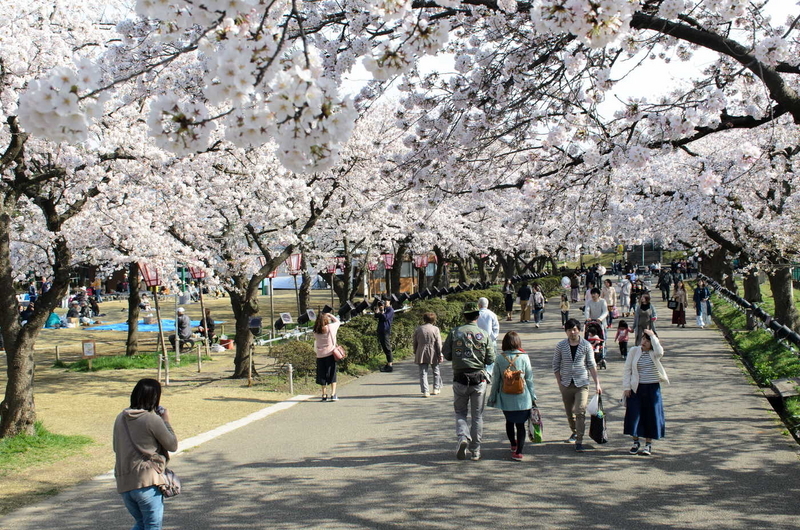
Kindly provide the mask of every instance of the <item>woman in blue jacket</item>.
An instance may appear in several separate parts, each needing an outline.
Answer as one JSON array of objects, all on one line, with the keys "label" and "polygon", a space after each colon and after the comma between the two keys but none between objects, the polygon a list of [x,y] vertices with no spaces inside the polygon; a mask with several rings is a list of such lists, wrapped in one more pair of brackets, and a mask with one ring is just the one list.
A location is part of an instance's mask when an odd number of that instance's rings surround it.
[{"label": "woman in blue jacket", "polygon": [[[492,379],[492,387],[487,402],[489,406],[501,409],[505,415],[507,435],[511,445],[511,458],[520,462],[523,458],[522,451],[525,439],[525,423],[529,418],[531,409],[535,404],[536,397],[534,390],[533,374],[529,357],[522,349],[519,335],[515,332],[511,331],[504,336],[502,343],[502,354],[496,358]],[[512,370],[522,371],[521,375],[524,381],[524,387],[520,394],[511,394],[503,392],[503,374],[510,365]]]},{"label": "woman in blue jacket", "polygon": [[710,299],[711,293],[704,280],[699,280],[693,294],[693,300],[696,306],[697,324],[701,329],[711,324],[710,307]]}]

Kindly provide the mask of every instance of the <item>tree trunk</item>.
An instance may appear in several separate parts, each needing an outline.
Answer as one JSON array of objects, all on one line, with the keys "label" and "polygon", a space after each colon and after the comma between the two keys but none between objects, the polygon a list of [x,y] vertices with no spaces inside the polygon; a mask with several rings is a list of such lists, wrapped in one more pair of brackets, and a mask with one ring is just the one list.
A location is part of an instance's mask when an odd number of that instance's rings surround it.
[{"label": "tree trunk", "polygon": [[444,254],[438,246],[434,246],[434,252],[437,258],[435,273],[433,279],[433,286],[440,288],[448,287],[446,280],[445,273],[446,265],[445,267],[446,259]]},{"label": "tree trunk", "polygon": [[474,257],[478,270],[479,280],[481,283],[486,282],[488,278],[487,276],[486,265],[487,261],[486,258],[482,258],[478,256]]},{"label": "tree trunk", "polygon": [[800,331],[800,316],[794,303],[794,298],[792,278],[792,268],[784,264],[779,266],[768,276],[775,306],[775,319],[796,331]]},{"label": "tree trunk", "polygon": [[312,275],[307,272],[307,265],[305,257],[305,253],[303,253],[301,261],[302,278],[302,282],[299,288],[299,308],[301,314],[305,314],[310,307],[310,292],[313,282],[316,277],[316,273],[312,280]]},{"label": "tree trunk", "polygon": [[10,257],[10,237],[11,231],[10,216],[0,213],[0,322],[7,362],[7,380],[4,398],[0,405],[0,438],[11,437],[23,433],[32,434],[36,418],[34,396],[34,376],[35,372],[34,347],[36,340],[48,317],[66,293],[69,285],[69,270],[67,266],[71,259],[69,250],[62,238],[58,237],[51,243],[54,259],[52,286],[50,290],[38,297],[33,315],[25,325],[21,326],[18,319],[19,312],[14,283],[14,272]]},{"label": "tree trunk", "polygon": [[404,243],[400,243],[398,246],[393,269],[389,271],[390,275],[389,275],[392,294],[399,294],[401,286],[401,280],[402,266],[408,246]]},{"label": "tree trunk", "polygon": [[490,283],[495,284],[499,283],[498,279],[500,274],[503,269],[501,262],[497,262],[493,268],[489,278]]},{"label": "tree trunk", "polygon": [[450,261],[457,266],[458,268],[458,283],[467,283],[467,276],[463,258],[459,257],[454,258]]},{"label": "tree trunk", "polygon": [[497,252],[496,256],[498,261],[502,266],[503,271],[504,279],[509,279],[515,276],[515,265],[516,259],[513,255]]},{"label": "tree trunk", "polygon": [[[745,271],[743,280],[744,294],[744,299],[752,303],[761,303],[763,299],[760,286],[758,272],[755,268]],[[755,317],[753,316],[752,311],[747,311],[747,322],[746,327],[750,330],[756,329]]]},{"label": "tree trunk", "polygon": [[128,267],[128,280],[129,286],[128,309],[128,315],[127,319],[128,329],[126,345],[126,355],[131,356],[138,355],[139,351],[138,344],[138,321],[140,313],[139,305],[141,300],[139,292],[141,283],[138,262],[131,262]]},{"label": "tree trunk", "polygon": [[[250,330],[250,319],[259,313],[257,293],[257,288],[251,288],[243,278],[236,278],[235,285],[248,285],[246,289],[239,290],[232,288],[228,290],[235,319],[235,339],[236,353],[234,361],[234,373],[231,378],[248,378],[248,368],[251,362],[251,356],[253,340],[253,336]],[[254,367],[251,372],[253,376],[258,375]]]}]

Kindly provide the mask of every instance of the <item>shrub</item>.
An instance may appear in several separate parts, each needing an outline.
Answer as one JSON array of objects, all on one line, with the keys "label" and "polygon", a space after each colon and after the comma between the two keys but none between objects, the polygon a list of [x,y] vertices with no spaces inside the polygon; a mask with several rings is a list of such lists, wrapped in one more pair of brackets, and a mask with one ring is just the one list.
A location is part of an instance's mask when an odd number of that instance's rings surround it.
[{"label": "shrub", "polygon": [[285,373],[288,372],[288,365],[292,364],[295,374],[301,377],[306,377],[316,373],[316,354],[314,349],[313,342],[305,340],[293,340],[280,345],[274,350],[274,356],[276,360],[276,366],[278,370]]}]

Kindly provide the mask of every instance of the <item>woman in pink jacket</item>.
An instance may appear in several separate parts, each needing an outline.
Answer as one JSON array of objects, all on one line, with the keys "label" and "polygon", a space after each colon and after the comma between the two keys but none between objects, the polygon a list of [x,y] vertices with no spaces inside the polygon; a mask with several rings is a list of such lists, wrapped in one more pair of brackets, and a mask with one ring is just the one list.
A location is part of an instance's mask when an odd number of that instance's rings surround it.
[{"label": "woman in pink jacket", "polygon": [[[322,386],[322,394],[321,401],[338,401],[339,399],[336,393],[337,373],[337,362],[332,352],[337,344],[337,334],[341,321],[331,313],[325,313],[315,321],[314,329],[315,347],[317,366],[316,383]],[[330,384],[331,388],[331,396],[327,395],[327,388]]]}]

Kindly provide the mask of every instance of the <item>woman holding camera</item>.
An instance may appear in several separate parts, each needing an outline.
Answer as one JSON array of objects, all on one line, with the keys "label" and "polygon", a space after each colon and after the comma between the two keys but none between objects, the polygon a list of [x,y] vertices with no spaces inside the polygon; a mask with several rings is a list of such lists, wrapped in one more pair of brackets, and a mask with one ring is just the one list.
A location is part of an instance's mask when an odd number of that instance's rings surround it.
[{"label": "woman holding camera", "polygon": [[[317,367],[316,383],[322,386],[322,394],[321,401],[339,401],[336,393],[337,375],[337,363],[332,351],[337,345],[336,337],[341,321],[331,313],[325,313],[316,320],[313,330],[314,332]],[[327,395],[327,388],[330,384],[331,388],[331,396]]]},{"label": "woman holding camera", "polygon": [[160,383],[153,379],[142,379],[135,385],[130,398],[130,407],[123,410],[116,418],[113,433],[113,446],[116,458],[114,471],[118,493],[121,494],[126,507],[136,521],[133,530],[160,530],[162,526],[163,512],[163,497],[159,485],[167,484],[163,474],[169,459],[169,451],[177,451],[178,441],[170,424],[168,411],[160,405],[161,389]]}]

